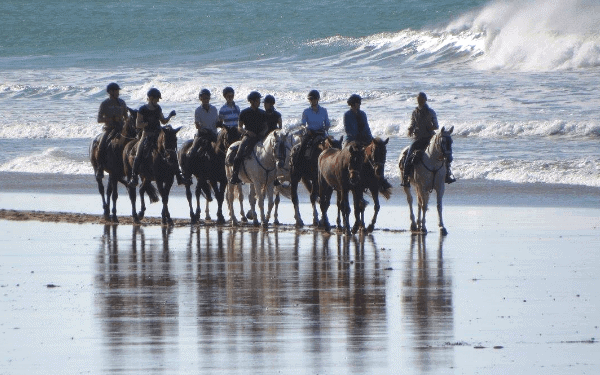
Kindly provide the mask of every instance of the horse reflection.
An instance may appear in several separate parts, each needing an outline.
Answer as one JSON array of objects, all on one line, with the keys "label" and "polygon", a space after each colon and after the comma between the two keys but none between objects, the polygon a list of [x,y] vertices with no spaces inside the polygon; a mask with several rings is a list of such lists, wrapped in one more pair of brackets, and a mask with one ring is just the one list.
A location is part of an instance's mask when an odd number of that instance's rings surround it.
[{"label": "horse reflection", "polygon": [[436,349],[435,361],[429,349],[434,348],[442,343],[452,342],[453,336],[453,315],[452,282],[451,276],[444,266],[443,249],[444,235],[439,238],[437,255],[435,259],[430,259],[427,253],[426,236],[420,235],[412,235],[411,240],[409,258],[406,263],[406,267],[403,284],[404,290],[403,300],[404,310],[408,313],[409,330],[413,332],[415,347],[422,350],[417,351],[416,365],[426,372],[435,371],[432,367],[449,368],[452,364],[452,348]]},{"label": "horse reflection", "polygon": [[96,304],[99,310],[100,321],[105,332],[105,346],[109,353],[108,358],[114,358],[115,362],[108,364],[109,367],[122,368],[123,364],[118,362],[118,358],[134,355],[146,355],[139,360],[156,360],[156,356],[163,352],[165,346],[164,337],[175,337],[179,335],[178,320],[173,318],[179,316],[179,304],[177,282],[172,270],[168,255],[168,243],[169,231],[163,231],[163,251],[154,251],[153,245],[147,246],[143,229],[134,225],[128,250],[123,251],[123,243],[119,239],[117,226],[105,226],[97,258],[95,282],[96,294]]}]

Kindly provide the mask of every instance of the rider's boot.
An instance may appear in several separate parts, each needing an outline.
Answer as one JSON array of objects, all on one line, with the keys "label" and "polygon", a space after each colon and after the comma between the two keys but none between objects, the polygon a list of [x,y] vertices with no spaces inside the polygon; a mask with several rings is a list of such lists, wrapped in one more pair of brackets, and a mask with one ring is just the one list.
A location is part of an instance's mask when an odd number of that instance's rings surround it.
[{"label": "rider's boot", "polygon": [[445,183],[450,184],[456,181],[456,179],[453,175],[450,168],[450,163],[447,163],[447,170],[445,178]]},{"label": "rider's boot", "polygon": [[138,181],[138,175],[139,165],[141,161],[139,156],[136,155],[133,165],[130,178],[129,179],[128,183],[128,187],[133,188],[137,187]]},{"label": "rider's boot", "polygon": [[238,173],[239,175],[239,169],[241,165],[242,160],[237,158],[234,161],[232,176],[229,182],[229,183],[233,185],[238,184],[242,182],[239,178]]},{"label": "rider's boot", "polygon": [[410,165],[406,165],[402,175],[402,179],[401,186],[404,187],[410,187],[410,184],[409,177],[412,173],[412,165],[408,164]]}]

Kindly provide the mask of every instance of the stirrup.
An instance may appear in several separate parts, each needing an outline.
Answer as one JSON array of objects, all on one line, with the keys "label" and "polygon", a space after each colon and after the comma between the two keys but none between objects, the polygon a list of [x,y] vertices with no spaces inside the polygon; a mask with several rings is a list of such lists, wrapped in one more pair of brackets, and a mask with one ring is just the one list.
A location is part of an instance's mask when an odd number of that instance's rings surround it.
[{"label": "stirrup", "polygon": [[445,183],[450,184],[454,182],[456,182],[456,178],[455,178],[451,175],[446,175],[445,179]]},{"label": "stirrup", "polygon": [[229,183],[233,185],[240,184],[242,182],[237,175],[233,176],[232,176],[229,182]]},{"label": "stirrup", "polygon": [[400,186],[405,187],[410,187],[410,183],[409,179],[403,179],[401,182]]}]

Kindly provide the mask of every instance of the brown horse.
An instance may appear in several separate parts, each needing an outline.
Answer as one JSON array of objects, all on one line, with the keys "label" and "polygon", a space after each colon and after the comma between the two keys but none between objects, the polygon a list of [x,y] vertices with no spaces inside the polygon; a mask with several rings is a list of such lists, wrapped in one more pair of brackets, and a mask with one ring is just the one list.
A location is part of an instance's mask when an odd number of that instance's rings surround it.
[{"label": "brown horse", "polygon": [[[144,194],[148,192],[151,202],[159,201],[155,189],[151,182],[155,181],[162,200],[163,208],[161,213],[162,223],[169,225],[173,224],[168,208],[168,201],[170,190],[172,186],[177,169],[177,133],[182,127],[173,129],[169,124],[161,129],[157,143],[154,148],[147,153],[140,166],[139,173],[142,182],[139,189],[141,204],[141,209],[139,213],[136,213],[136,191],[135,187],[128,187],[128,192],[132,206],[132,216],[135,223],[139,223],[144,216],[146,208],[144,198]],[[122,155],[125,175],[130,175],[134,160],[138,141],[127,144]]]},{"label": "brown horse", "polygon": [[[363,189],[357,189],[353,192],[353,196],[355,205],[355,217],[356,220],[352,231],[355,233],[360,229],[365,228],[364,215],[365,204],[359,202],[363,201],[363,192],[368,190],[373,198],[374,206],[374,212],[372,220],[366,232],[373,232],[380,207],[379,198],[380,192],[386,199],[390,199],[392,187],[387,181],[384,176],[384,171],[387,152],[386,146],[389,140],[388,137],[385,141],[378,137],[372,140],[371,143],[364,147],[364,159],[360,182]],[[356,207],[361,207],[358,211]]]},{"label": "brown horse", "polygon": [[339,140],[335,140],[332,136],[327,136],[318,143],[311,154],[310,160],[306,160],[303,155],[294,155],[300,151],[300,145],[295,146],[292,151],[292,160],[290,172],[290,179],[291,197],[295,212],[296,227],[302,227],[304,224],[301,218],[298,201],[298,185],[301,180],[310,194],[310,200],[313,210],[313,226],[319,226],[318,214],[316,206],[316,202],[319,195],[318,178],[318,160],[319,156],[324,150],[332,148],[341,149],[343,135]]},{"label": "brown horse", "polygon": [[338,208],[342,213],[344,229],[347,234],[351,233],[349,222],[350,208],[348,198],[350,191],[353,191],[355,211],[361,211],[363,186],[361,183],[361,173],[365,158],[365,153],[363,148],[354,142],[351,142],[341,150],[332,148],[324,150],[319,156],[318,161],[318,182],[321,213],[321,224],[327,232],[331,229],[327,216],[327,212],[333,190],[337,190],[337,204]]},{"label": "brown horse", "polygon": [[217,218],[217,223],[222,225],[225,221],[222,211],[222,207],[228,182],[225,167],[225,157],[228,147],[241,138],[241,133],[238,127],[222,127],[216,142],[212,142],[204,154],[196,153],[193,159],[190,159],[188,152],[193,143],[193,140],[189,140],[184,143],[178,153],[178,158],[182,173],[185,178],[191,182],[191,175],[196,177],[197,184],[195,192],[196,202],[196,212],[194,212],[192,201],[191,184],[186,184],[186,196],[189,204],[191,223],[194,224],[200,221],[200,195],[204,193],[206,200],[205,220],[211,220],[210,216],[208,203],[212,201],[211,192],[211,186],[218,203]]},{"label": "brown horse", "polygon": [[[137,110],[128,108],[130,115],[119,135],[106,144],[107,149],[105,154],[104,169],[108,174],[108,179],[106,191],[105,192],[103,181],[103,173],[98,176],[97,172],[99,167],[98,154],[98,148],[102,134],[100,134],[93,139],[89,149],[90,160],[95,173],[98,186],[98,190],[102,198],[103,207],[105,220],[117,223],[118,221],[116,213],[116,203],[118,196],[118,183],[120,182],[126,185],[123,163],[122,153],[127,144],[136,138],[136,129],[135,124],[137,116]],[[110,206],[111,197],[113,203],[112,216]]]}]

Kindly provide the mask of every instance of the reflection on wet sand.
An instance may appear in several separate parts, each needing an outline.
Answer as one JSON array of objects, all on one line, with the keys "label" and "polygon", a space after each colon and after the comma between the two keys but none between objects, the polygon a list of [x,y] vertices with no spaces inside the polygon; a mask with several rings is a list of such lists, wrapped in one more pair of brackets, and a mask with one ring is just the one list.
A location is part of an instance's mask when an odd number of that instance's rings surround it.
[{"label": "reflection on wet sand", "polygon": [[[417,349],[414,364],[424,372],[428,373],[443,368],[453,368],[453,310],[451,273],[444,268],[443,247],[444,236],[439,236],[437,253],[432,256],[428,253],[426,243],[426,236],[412,235],[403,281],[403,300],[404,310],[407,314],[408,328],[414,341],[414,347]],[[431,354],[435,350],[435,357]]]},{"label": "reflection on wet sand", "polygon": [[[163,229],[161,235],[147,239],[143,228],[134,226],[131,234],[123,232],[124,227],[107,226],[101,240],[96,276],[98,319],[105,337],[108,370],[116,371],[150,363],[156,368],[189,366],[193,370],[265,372],[303,368],[312,373],[353,371],[367,373],[388,367],[389,347],[389,314],[386,310],[386,272],[373,236],[328,235],[318,231],[289,231],[196,227],[173,230]],[[441,241],[435,268],[430,270],[423,238],[412,242],[404,280],[404,304],[417,347],[423,349],[423,357],[418,359],[425,366],[434,366],[426,349],[452,334],[452,303],[450,281],[444,274]],[[417,258],[413,259],[415,242],[418,246]]]}]

